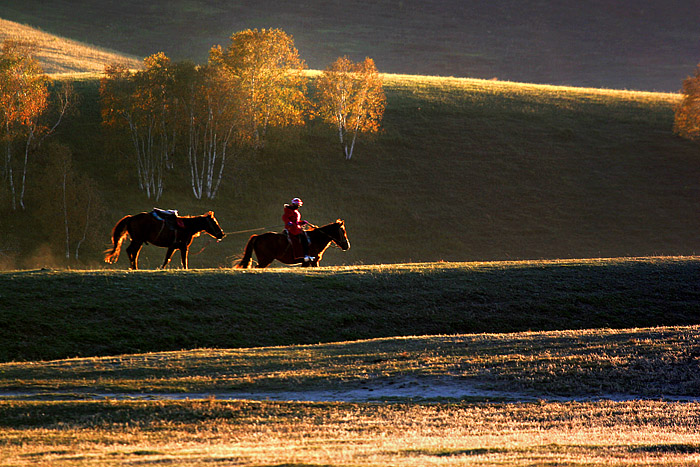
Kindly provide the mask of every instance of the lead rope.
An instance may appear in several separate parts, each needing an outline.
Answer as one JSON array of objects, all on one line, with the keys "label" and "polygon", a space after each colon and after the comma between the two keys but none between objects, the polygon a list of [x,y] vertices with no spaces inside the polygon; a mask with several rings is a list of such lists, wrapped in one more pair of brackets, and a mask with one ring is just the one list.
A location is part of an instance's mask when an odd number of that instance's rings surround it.
[{"label": "lead rope", "polygon": [[[232,235],[257,231],[264,230],[268,230],[274,227],[261,227],[259,228],[250,229],[231,232],[227,232],[226,235]],[[213,238],[209,237],[207,241],[198,252],[189,254],[190,256],[194,256],[198,255],[204,251],[214,240]]]}]

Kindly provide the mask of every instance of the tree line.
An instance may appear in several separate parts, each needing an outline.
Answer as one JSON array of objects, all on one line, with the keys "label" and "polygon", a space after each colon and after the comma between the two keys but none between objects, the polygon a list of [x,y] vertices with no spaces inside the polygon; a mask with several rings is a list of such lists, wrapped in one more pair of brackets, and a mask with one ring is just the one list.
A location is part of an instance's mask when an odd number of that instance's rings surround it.
[{"label": "tree line", "polygon": [[[294,45],[292,37],[279,29],[253,29],[232,34],[228,47],[215,46],[210,49],[208,62],[202,65],[186,62],[174,62],[161,52],[145,58],[143,70],[133,71],[117,63],[106,65],[100,85],[102,123],[111,141],[123,141],[132,160],[139,187],[149,199],[158,200],[163,193],[166,171],[173,169],[176,158],[187,161],[193,197],[213,199],[218,192],[227,162],[244,151],[258,151],[263,148],[270,128],[304,125],[309,119],[319,118],[336,128],[342,151],[346,159],[352,158],[357,134],[378,132],[386,101],[380,78],[372,58],[356,64],[343,56],[328,67],[317,81],[316,100],[310,97],[304,63]],[[54,86],[33,56],[32,44],[5,39],[0,50],[0,140],[3,144],[3,197],[13,210],[25,210],[26,173],[32,158],[38,159],[51,148],[43,144],[75,105],[75,95],[69,85]]]},{"label": "tree line", "polygon": [[231,36],[229,47],[212,46],[207,64],[197,65],[187,62],[173,62],[163,52],[147,57],[144,70],[133,72],[117,64],[108,66],[101,81],[102,117],[104,125],[130,140],[140,189],[151,199],[158,200],[163,191],[165,174],[172,168],[175,157],[187,161],[192,194],[197,199],[214,199],[220,187],[227,162],[246,151],[260,151],[265,145],[269,129],[304,125],[308,119],[318,117],[336,128],[345,159],[352,157],[357,134],[378,132],[386,102],[381,80],[372,58],[356,64],[343,56],[325,69],[317,82],[318,89],[313,100],[308,90],[304,64],[294,46],[291,36],[278,28],[240,31]]}]

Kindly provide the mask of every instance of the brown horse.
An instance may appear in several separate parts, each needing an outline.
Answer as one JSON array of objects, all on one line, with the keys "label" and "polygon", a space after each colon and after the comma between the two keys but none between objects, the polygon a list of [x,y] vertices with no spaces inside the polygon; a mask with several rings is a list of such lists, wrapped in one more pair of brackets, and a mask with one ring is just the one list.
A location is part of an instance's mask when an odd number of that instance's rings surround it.
[{"label": "brown horse", "polygon": [[286,264],[303,264],[304,267],[309,266],[317,267],[325,251],[332,241],[344,251],[350,248],[343,221],[339,219],[334,223],[328,224],[321,227],[316,227],[307,231],[309,241],[309,255],[315,258],[311,263],[304,263],[302,258],[295,257],[292,246],[287,236],[283,233],[268,232],[263,234],[251,236],[246,246],[243,258],[236,264],[237,268],[249,268],[253,251],[258,261],[257,268],[264,268],[271,264],[275,259]]},{"label": "brown horse", "polygon": [[182,216],[177,218],[183,222],[174,230],[165,225],[165,221],[155,217],[152,213],[143,212],[135,215],[128,215],[124,217],[117,223],[112,231],[112,248],[105,251],[105,263],[115,263],[118,259],[122,244],[128,234],[131,238],[131,242],[126,250],[129,256],[131,270],[138,268],[138,256],[143,244],[151,243],[156,246],[168,248],[162,268],[168,264],[175,250],[180,249],[183,269],[188,269],[188,250],[194,238],[205,232],[220,241],[225,235],[214,216],[213,211],[199,216]]}]

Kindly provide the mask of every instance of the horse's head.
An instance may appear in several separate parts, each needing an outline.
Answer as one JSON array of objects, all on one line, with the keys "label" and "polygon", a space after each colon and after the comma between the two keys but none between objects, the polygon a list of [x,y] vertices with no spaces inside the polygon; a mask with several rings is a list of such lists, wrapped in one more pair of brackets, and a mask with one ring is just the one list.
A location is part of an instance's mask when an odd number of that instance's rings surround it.
[{"label": "horse's head", "polygon": [[348,250],[350,247],[350,243],[347,236],[343,220],[339,219],[334,223],[330,225],[331,229],[328,233],[334,242],[344,251]]},{"label": "horse's head", "polygon": [[214,237],[219,241],[220,241],[225,237],[225,233],[224,233],[214,215],[213,211],[209,211],[204,217],[206,218],[205,231]]}]

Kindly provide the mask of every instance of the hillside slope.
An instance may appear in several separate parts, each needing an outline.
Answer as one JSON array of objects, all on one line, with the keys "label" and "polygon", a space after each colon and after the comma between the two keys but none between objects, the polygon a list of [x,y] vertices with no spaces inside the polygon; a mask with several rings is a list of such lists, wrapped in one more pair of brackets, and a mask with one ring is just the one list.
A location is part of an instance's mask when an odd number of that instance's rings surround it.
[{"label": "hillside slope", "polygon": [[48,8],[44,0],[4,0],[0,5],[0,17],[35,26],[56,34],[141,56],[163,51],[174,58],[204,61],[211,45],[226,44],[232,33],[245,29],[278,27],[293,35],[301,55],[313,69],[322,69],[339,56],[347,55],[357,61],[372,56],[381,72],[466,77],[622,89],[677,91],[683,78],[690,74],[700,60],[700,1],[636,0],[567,0],[556,2],[537,0],[502,0],[495,2],[468,0],[435,0],[404,2],[370,0],[282,2],[271,0],[244,0],[235,2],[192,0],[186,2],[125,0],[118,2],[87,0],[54,0]]},{"label": "hillside slope", "polygon": [[7,39],[30,42],[35,46],[35,56],[42,66],[44,72],[52,74],[61,73],[92,72],[102,72],[106,64],[118,62],[133,68],[139,68],[142,64],[141,60],[136,57],[97,47],[69,39],[56,36],[26,25],[17,23],[0,18],[0,42]]},{"label": "hillside slope", "polygon": [[[83,249],[82,267],[99,265],[111,228],[122,216],[158,207],[179,209],[182,214],[200,214],[212,209],[229,236],[222,242],[207,246],[206,236],[195,240],[192,253],[202,252],[191,257],[191,267],[230,267],[252,233],[281,229],[281,206],[295,195],[304,199],[303,217],[318,225],[344,218],[352,248],[345,253],[332,248],[324,259],[324,265],[418,261],[456,261],[668,255],[693,255],[700,251],[700,162],[697,146],[672,134],[673,106],[679,96],[671,94],[620,92],[471,80],[388,75],[384,78],[388,101],[382,133],[374,139],[360,138],[353,160],[344,160],[333,131],[315,120],[299,131],[274,131],[264,151],[254,155],[239,154],[229,162],[219,196],[213,200],[195,200],[191,194],[186,158],[176,160],[175,169],[167,174],[165,194],[158,202],[146,198],[137,188],[134,163],[126,153],[114,153],[105,145],[101,131],[96,79],[75,82],[81,94],[81,114],[62,125],[59,138],[72,147],[76,167],[96,181],[105,204],[93,222],[100,222],[98,246]],[[50,250],[59,259],[63,247],[62,226],[37,228],[39,208],[46,200],[32,199],[25,213],[7,213],[0,224],[0,247],[6,267],[39,267],[65,264],[44,256]],[[147,245],[142,256],[142,267],[153,268],[162,262],[164,250]],[[30,179],[29,193],[40,193],[36,179]],[[8,260],[8,248],[16,252],[16,261]],[[126,268],[125,257],[114,268]]]},{"label": "hillside slope", "polygon": [[367,266],[305,270],[278,269],[270,271],[209,270],[187,271],[29,271],[0,273],[0,361],[31,360],[199,348],[228,348],[317,343],[383,337],[440,334],[635,327],[700,324],[700,259],[696,257],[523,262],[406,264],[389,266]]}]

